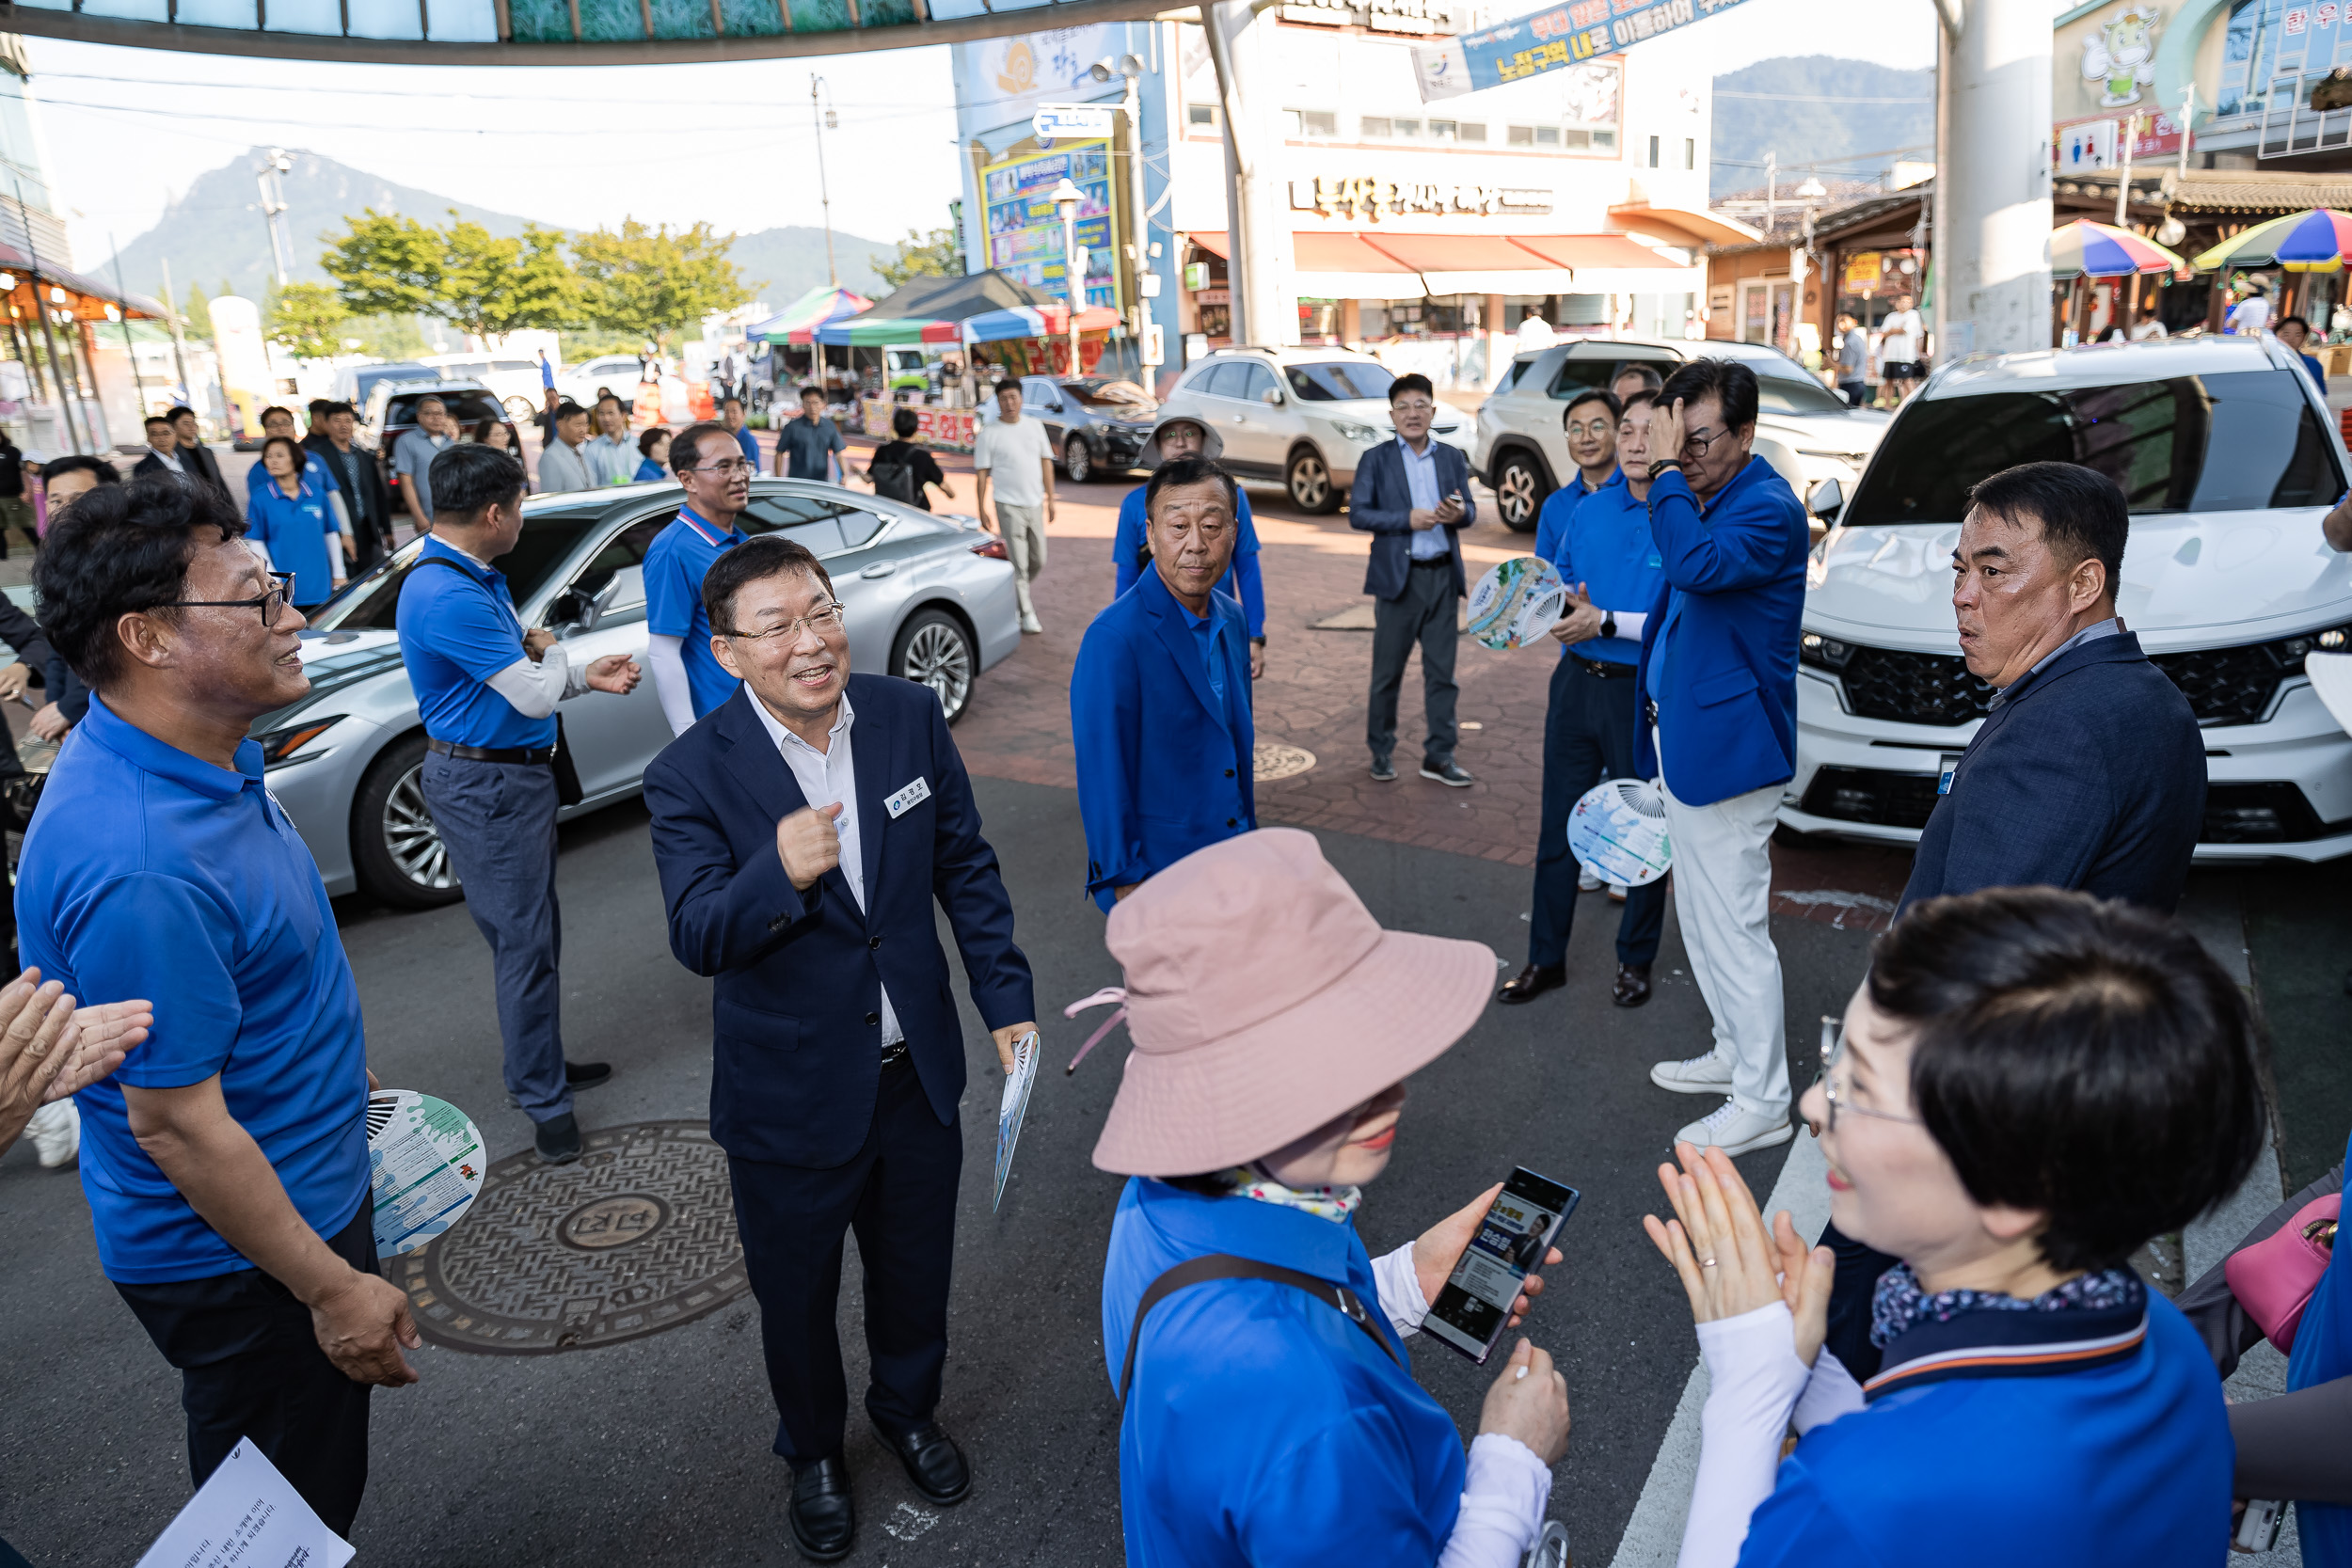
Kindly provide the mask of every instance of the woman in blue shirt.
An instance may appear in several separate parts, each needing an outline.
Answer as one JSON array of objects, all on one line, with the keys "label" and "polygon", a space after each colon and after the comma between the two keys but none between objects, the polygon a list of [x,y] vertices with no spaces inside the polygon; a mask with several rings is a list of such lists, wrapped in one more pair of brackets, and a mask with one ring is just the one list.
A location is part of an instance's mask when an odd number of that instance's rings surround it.
[{"label": "woman in blue shirt", "polygon": [[[2231,1528],[2233,1447],[2218,1379],[2195,1329],[2125,1261],[2149,1236],[2177,1229],[2238,1189],[2265,1136],[2251,1017],[2239,989],[2184,928],[2127,905],[2050,889],[2002,889],[1915,904],[1872,949],[1870,973],[1824,1046],[1823,1074],[1801,1103],[1826,1160],[1832,1219],[1840,1231],[1901,1259],[1879,1283],[1871,1338],[1885,1353],[1881,1371],[1858,1386],[1823,1342],[1834,1255],[1801,1243],[1785,1211],[1768,1233],[1738,1172],[1721,1150],[1677,1147],[1681,1166],[1659,1169],[1677,1218],[1644,1224],[1686,1287],[1711,1381],[1681,1568],[1843,1565],[2207,1568],[2225,1560]],[[1785,1463],[1779,1448],[1790,1423],[1804,1435]]]},{"label": "woman in blue shirt", "polygon": [[660,482],[668,478],[671,433],[663,427],[654,426],[643,433],[638,440],[641,461],[633,476],[633,483]]},{"label": "woman in blue shirt", "polygon": [[292,436],[273,436],[263,445],[261,460],[268,477],[250,490],[246,515],[248,543],[262,545],[273,569],[294,573],[293,603],[306,612],[328,599],[345,581],[343,540],[321,480],[305,467],[304,454]]}]

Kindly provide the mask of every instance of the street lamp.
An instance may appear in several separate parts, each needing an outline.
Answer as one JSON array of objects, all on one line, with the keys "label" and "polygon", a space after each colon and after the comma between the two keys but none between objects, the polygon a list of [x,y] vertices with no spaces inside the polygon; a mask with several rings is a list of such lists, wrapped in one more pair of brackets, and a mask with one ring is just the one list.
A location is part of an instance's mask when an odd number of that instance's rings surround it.
[{"label": "street lamp", "polygon": [[1127,203],[1136,297],[1130,304],[1130,323],[1136,345],[1136,364],[1140,372],[1149,369],[1144,357],[1151,311],[1145,297],[1145,277],[1150,269],[1149,220],[1146,214],[1143,137],[1139,84],[1147,69],[1141,57],[1130,53],[1098,61],[1088,70],[1090,79],[1105,86],[1116,77],[1123,78],[1124,91],[1120,107],[1128,121],[1129,194]]},{"label": "street lamp", "polygon": [[1064,238],[1065,291],[1068,309],[1069,374],[1080,374],[1078,312],[1082,309],[1086,257],[1076,245],[1074,235],[1077,213],[1085,197],[1070,177],[1063,177],[1050,197],[1060,214]]}]

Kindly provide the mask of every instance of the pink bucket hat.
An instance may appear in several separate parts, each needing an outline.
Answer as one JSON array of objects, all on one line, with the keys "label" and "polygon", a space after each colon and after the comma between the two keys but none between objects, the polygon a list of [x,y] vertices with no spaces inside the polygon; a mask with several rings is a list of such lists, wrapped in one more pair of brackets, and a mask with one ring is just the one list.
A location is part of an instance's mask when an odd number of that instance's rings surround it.
[{"label": "pink bucket hat", "polygon": [[1382,929],[1306,832],[1269,828],[1202,848],[1152,878],[1112,910],[1106,941],[1128,983],[1086,1002],[1121,1001],[1135,1047],[1093,1158],[1097,1167],[1121,1175],[1178,1176],[1216,1171],[1272,1153],[1422,1068],[1451,1047],[1478,1018],[1495,983],[1496,957],[1484,943]]}]

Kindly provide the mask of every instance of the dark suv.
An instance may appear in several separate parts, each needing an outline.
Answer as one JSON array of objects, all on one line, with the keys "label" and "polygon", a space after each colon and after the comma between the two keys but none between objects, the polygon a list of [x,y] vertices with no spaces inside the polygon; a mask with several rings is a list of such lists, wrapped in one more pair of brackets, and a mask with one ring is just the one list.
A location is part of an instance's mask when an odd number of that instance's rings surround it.
[{"label": "dark suv", "polygon": [[1157,404],[1142,388],[1131,381],[1095,376],[1074,377],[1023,377],[1024,419],[1034,418],[1045,426],[1062,471],[1073,483],[1086,483],[1097,467],[1121,473],[1136,467],[1157,415]]},{"label": "dark suv", "polygon": [[444,381],[421,379],[381,381],[372,389],[354,443],[375,453],[391,495],[394,516],[406,515],[394,462],[399,440],[418,427],[417,405],[426,397],[439,398],[455,422],[460,436],[469,436],[484,419],[495,420],[508,428],[516,456],[520,458],[519,434],[496,395],[477,381]]}]

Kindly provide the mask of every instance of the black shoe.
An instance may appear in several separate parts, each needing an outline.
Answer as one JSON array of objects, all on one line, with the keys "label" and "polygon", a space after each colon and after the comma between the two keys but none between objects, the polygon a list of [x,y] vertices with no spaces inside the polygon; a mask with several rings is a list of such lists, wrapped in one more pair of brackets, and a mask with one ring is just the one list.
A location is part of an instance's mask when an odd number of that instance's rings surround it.
[{"label": "black shoe", "polygon": [[567,1060],[564,1065],[567,1088],[575,1092],[600,1086],[611,1080],[614,1071],[608,1063],[574,1063]]},{"label": "black shoe", "polygon": [[1391,760],[1384,758],[1375,758],[1371,765],[1370,777],[1376,782],[1392,782],[1398,777]]},{"label": "black shoe", "polygon": [[1612,1001],[1616,1006],[1629,1008],[1643,1006],[1651,995],[1650,967],[1646,965],[1629,965],[1619,964],[1613,986]]},{"label": "black shoe", "polygon": [[581,1149],[581,1142],[575,1116],[567,1112],[554,1118],[538,1124],[535,1134],[536,1152],[543,1163],[565,1164],[579,1159]]},{"label": "black shoe", "polygon": [[1528,1002],[1546,991],[1562,987],[1565,980],[1565,964],[1542,965],[1531,963],[1517,976],[1503,985],[1497,993],[1497,1001],[1503,1004],[1520,1004]]},{"label": "black shoe", "polygon": [[1424,763],[1420,770],[1420,776],[1454,787],[1469,787],[1473,782],[1472,776],[1455,763],[1450,760],[1442,764]]},{"label": "black shoe", "polygon": [[928,1422],[902,1435],[893,1435],[876,1425],[876,1433],[900,1459],[911,1481],[927,1500],[940,1506],[950,1506],[962,1500],[970,1492],[970,1474],[962,1454],[935,1421]]},{"label": "black shoe", "polygon": [[805,1560],[818,1562],[834,1562],[849,1555],[853,1542],[855,1515],[846,1462],[838,1453],[795,1468],[788,1517],[795,1546]]}]

